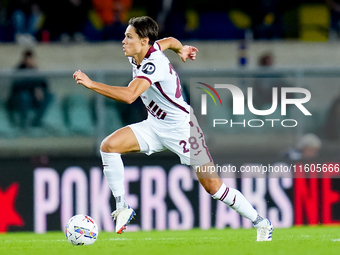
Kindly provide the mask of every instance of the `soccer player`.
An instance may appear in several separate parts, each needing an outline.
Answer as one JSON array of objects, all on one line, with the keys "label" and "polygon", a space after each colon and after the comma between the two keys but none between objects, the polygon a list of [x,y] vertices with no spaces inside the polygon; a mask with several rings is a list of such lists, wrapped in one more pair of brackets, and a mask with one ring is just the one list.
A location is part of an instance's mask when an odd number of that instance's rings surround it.
[{"label": "soccer player", "polygon": [[273,228],[269,220],[262,218],[241,193],[237,190],[226,186],[221,180],[216,172],[207,172],[202,169],[211,169],[214,164],[204,140],[204,136],[194,115],[192,109],[184,100],[181,93],[181,84],[177,74],[167,58],[162,51],[170,49],[177,53],[184,62],[188,59],[195,60],[197,49],[191,46],[183,46],[176,38],[167,38],[156,41],[158,36],[158,25],[154,20],[146,16],[130,19],[123,42],[123,50],[133,67],[133,78],[127,87],[111,86],[93,81],[84,73],[79,70],[75,72],[73,76],[77,83],[100,94],[121,102],[132,103],[140,96],[148,112],[148,118],[144,121],[126,126],[114,132],[103,140],[100,147],[104,174],[116,201],[116,210],[111,214],[116,222],[116,232],[120,234],[126,227],[135,215],[134,210],[125,203],[124,176],[124,167],[121,157],[121,153],[140,152],[150,154],[168,149],[177,154],[180,158],[182,164],[190,165],[196,169],[196,173],[200,182],[208,193],[214,198],[222,201],[243,216],[251,221],[257,230],[257,241],[271,241]]}]

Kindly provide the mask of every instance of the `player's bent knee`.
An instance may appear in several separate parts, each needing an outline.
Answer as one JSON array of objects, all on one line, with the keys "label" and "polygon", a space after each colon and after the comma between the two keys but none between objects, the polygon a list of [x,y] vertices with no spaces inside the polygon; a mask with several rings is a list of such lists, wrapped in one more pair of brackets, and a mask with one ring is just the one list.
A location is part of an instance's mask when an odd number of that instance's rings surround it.
[{"label": "player's bent knee", "polygon": [[218,191],[222,184],[222,181],[218,178],[206,178],[204,179],[200,179],[200,181],[202,185],[208,194],[213,195]]},{"label": "player's bent knee", "polygon": [[117,146],[115,144],[114,140],[107,137],[107,138],[104,139],[101,144],[100,149],[100,150],[104,152],[111,153],[117,152]]}]

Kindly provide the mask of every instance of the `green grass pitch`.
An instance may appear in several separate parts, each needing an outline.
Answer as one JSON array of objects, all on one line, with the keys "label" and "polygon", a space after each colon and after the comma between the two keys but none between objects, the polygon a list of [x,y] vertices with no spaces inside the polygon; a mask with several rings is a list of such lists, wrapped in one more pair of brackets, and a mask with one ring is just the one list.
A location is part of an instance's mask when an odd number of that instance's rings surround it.
[{"label": "green grass pitch", "polygon": [[99,233],[98,239],[93,245],[87,246],[73,246],[67,242],[63,232],[49,232],[46,234],[38,234],[21,232],[19,233],[9,233],[0,235],[0,255],[7,255],[18,254],[25,255],[29,254],[36,255],[51,255],[58,254],[62,255],[93,254],[97,255],[116,254],[132,254],[136,255],[145,254],[149,255],[158,254],[164,255],[173,254],[193,254],[197,255],[202,254],[216,255],[221,254],[230,254],[243,255],[247,254],[276,255],[282,254],[289,255],[296,254],[301,255],[306,254],[310,255],[321,254],[340,254],[340,226],[324,227],[325,226],[309,227],[304,226],[285,229],[274,229],[272,242],[255,242],[256,238],[256,229],[239,229],[235,230],[227,228],[222,230],[211,229],[207,230],[196,229],[187,231],[153,231],[127,232],[121,235],[103,232]]}]

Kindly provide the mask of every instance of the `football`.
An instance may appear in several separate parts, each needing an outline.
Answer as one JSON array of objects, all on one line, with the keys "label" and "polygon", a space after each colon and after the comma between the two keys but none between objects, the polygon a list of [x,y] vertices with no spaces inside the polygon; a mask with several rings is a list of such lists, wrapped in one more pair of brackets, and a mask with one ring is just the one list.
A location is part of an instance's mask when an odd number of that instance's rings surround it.
[{"label": "football", "polygon": [[96,224],[94,220],[89,216],[81,214],[79,214],[74,216],[70,219],[66,225],[65,232],[66,237],[69,242],[73,245],[90,245],[94,243],[97,239],[98,235],[98,229]]}]

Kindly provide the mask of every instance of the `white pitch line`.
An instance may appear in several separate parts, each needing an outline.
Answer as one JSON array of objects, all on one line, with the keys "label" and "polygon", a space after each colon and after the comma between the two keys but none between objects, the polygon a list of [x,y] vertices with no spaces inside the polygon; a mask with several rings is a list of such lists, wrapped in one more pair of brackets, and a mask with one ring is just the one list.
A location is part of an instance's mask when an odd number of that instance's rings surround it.
[{"label": "white pitch line", "polygon": [[[185,240],[189,238],[173,238],[169,237],[171,238],[145,238],[141,239],[137,238],[136,239],[120,238],[113,238],[107,239],[105,240],[116,241],[132,241],[141,240],[150,241],[165,240],[163,241],[170,240]],[[200,239],[211,240],[220,240],[224,238],[209,237],[205,237]],[[101,240],[103,240],[102,238]]]},{"label": "white pitch line", "polygon": [[111,238],[108,240],[117,241],[130,241],[135,240],[133,241],[140,240],[150,241],[161,240],[182,240],[186,238],[148,238],[138,239],[140,238],[135,239],[121,238]]}]

